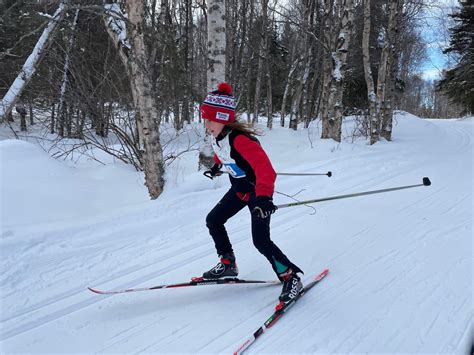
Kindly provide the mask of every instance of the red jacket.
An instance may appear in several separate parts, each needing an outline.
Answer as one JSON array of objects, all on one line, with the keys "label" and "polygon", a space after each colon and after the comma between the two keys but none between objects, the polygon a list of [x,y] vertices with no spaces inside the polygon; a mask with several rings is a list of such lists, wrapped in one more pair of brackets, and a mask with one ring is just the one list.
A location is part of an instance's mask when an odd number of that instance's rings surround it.
[{"label": "red jacket", "polygon": [[213,142],[213,146],[215,154],[214,159],[217,164],[222,164],[224,169],[228,171],[231,183],[233,188],[236,192],[245,194],[250,192],[255,192],[257,196],[267,196],[272,197],[274,190],[274,185],[276,178],[276,174],[268,157],[257,139],[237,130],[233,130],[222,139],[217,139]]}]

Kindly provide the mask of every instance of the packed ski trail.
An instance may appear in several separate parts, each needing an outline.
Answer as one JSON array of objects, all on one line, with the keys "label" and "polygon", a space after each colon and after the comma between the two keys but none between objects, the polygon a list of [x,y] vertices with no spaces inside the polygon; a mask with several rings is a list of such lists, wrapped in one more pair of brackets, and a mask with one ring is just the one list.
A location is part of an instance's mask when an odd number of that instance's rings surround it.
[{"label": "packed ski trail", "polygon": [[[465,353],[471,339],[472,303],[472,212],[473,120],[421,120],[408,114],[398,114],[392,143],[382,142],[371,147],[361,140],[353,144],[319,140],[317,127],[310,131],[313,149],[307,132],[276,128],[260,139],[280,172],[333,172],[333,177],[278,177],[276,190],[290,195],[305,189],[294,198],[306,199],[420,183],[422,177],[429,176],[433,186],[315,204],[316,213],[304,206],[278,210],[272,218],[272,239],[310,276],[325,268],[331,268],[331,276],[300,300],[287,315],[255,343],[247,353]],[[2,270],[0,349],[2,353],[106,353],[232,353],[268,316],[276,304],[280,286],[264,285],[239,285],[166,289],[140,293],[108,296],[92,294],[86,287],[95,287],[108,290],[151,286],[188,280],[217,263],[214,248],[205,226],[205,216],[229,187],[225,176],[214,182],[195,172],[195,154],[190,152],[169,169],[167,189],[157,201],[148,201],[140,180],[131,175],[112,192],[135,191],[133,199],[126,197],[122,205],[117,197],[107,206],[90,206],[76,218],[70,218],[65,210],[73,209],[73,193],[61,200],[44,201],[45,210],[23,208],[24,218],[19,218],[2,202],[3,219],[1,232]],[[244,210],[227,223],[240,271],[239,278],[265,280],[274,278],[270,266],[252,245],[248,212]],[[0,140],[2,163],[10,172],[2,172],[2,196],[13,196],[3,189],[6,181],[10,187],[17,178],[12,171],[21,163],[3,158],[22,151],[44,160],[59,177],[77,177],[77,184],[84,184],[91,177],[51,159],[31,143]],[[292,202],[287,196],[275,194],[276,203]],[[49,206],[58,217],[47,218]],[[31,184],[32,194],[43,187]],[[28,223],[28,214],[34,214],[34,223]],[[141,191],[143,199],[134,197]],[[21,196],[27,204],[29,196]]]}]

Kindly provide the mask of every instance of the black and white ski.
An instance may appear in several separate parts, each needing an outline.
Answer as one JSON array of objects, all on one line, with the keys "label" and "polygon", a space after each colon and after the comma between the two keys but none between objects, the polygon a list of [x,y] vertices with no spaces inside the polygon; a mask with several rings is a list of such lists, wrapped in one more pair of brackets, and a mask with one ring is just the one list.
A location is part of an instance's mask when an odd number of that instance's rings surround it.
[{"label": "black and white ski", "polygon": [[175,288],[197,286],[215,285],[246,284],[281,284],[280,280],[270,280],[266,281],[262,280],[249,280],[234,278],[214,279],[216,280],[209,279],[205,279],[201,277],[194,277],[191,281],[187,282],[171,284],[167,284],[150,287],[138,288],[133,288],[121,290],[112,290],[106,291],[100,290],[93,288],[87,288],[92,292],[99,294],[106,295],[110,295],[126,293],[134,292],[147,291],[169,288]]},{"label": "black and white ski", "polygon": [[265,332],[265,330],[269,328],[275,324],[285,312],[286,312],[306,293],[314,286],[318,283],[329,273],[328,268],[316,276],[305,286],[303,288],[297,297],[286,303],[281,302],[277,305],[274,313],[264,322],[262,326],[255,331],[234,353],[234,355],[238,355],[241,354],[251,346],[255,342],[257,338]]}]

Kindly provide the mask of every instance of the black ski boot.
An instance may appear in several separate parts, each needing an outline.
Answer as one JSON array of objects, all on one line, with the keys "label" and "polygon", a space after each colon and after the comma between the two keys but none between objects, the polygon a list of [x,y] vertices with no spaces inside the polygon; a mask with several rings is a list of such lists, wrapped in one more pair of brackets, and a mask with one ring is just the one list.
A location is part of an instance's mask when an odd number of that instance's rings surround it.
[{"label": "black ski boot", "polygon": [[217,279],[227,277],[236,277],[238,274],[238,270],[237,265],[235,261],[235,257],[233,253],[228,253],[220,256],[220,262],[214,267],[208,271],[203,273],[203,279]]},{"label": "black ski boot", "polygon": [[302,283],[299,277],[292,269],[288,269],[286,272],[279,274],[279,278],[283,281],[282,291],[279,297],[280,302],[285,303],[297,298],[303,287]]}]

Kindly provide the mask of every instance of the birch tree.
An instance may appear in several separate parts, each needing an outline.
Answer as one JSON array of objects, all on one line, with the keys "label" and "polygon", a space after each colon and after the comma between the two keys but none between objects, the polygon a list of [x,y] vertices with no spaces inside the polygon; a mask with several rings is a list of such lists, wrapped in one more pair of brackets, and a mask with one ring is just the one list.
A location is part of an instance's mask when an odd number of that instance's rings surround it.
[{"label": "birch tree", "polygon": [[[219,82],[225,81],[226,51],[226,39],[225,4],[225,0],[208,0],[208,11],[207,16],[208,22],[207,26],[208,44],[208,48],[207,91],[216,90]],[[200,147],[199,162],[199,168],[213,165],[212,152],[212,147],[207,133],[203,143]]]},{"label": "birch tree", "polygon": [[[341,141],[341,130],[343,111],[342,103],[344,78],[346,69],[349,43],[352,33],[354,9],[354,0],[336,0],[334,6],[327,0],[325,5],[333,22],[331,27],[328,22],[325,28],[325,36],[326,46],[331,49],[330,58],[326,58],[325,75],[325,96],[322,119],[322,134],[321,138],[326,139],[331,138],[339,142]],[[326,32],[335,30],[336,37]]]},{"label": "birch tree", "polygon": [[399,33],[400,19],[404,3],[404,0],[390,0],[389,5],[389,17],[387,26],[379,34],[378,42],[382,45],[382,51],[378,70],[377,81],[376,104],[376,115],[371,122],[371,137],[370,144],[376,143],[379,139],[380,135],[386,139],[391,140],[393,112],[394,87],[398,64]]},{"label": "birch tree", "polygon": [[16,103],[19,99],[23,91],[30,81],[46,52],[48,47],[51,42],[54,35],[68,8],[64,2],[61,2],[56,11],[52,16],[48,24],[42,33],[32,52],[27,59],[17,77],[12,84],[0,103],[0,120],[6,118],[11,112]]},{"label": "birch tree", "polygon": [[371,0],[364,0],[364,23],[362,43],[363,59],[365,81],[367,86],[367,95],[369,107],[370,135],[370,144],[374,144],[378,140],[379,134],[379,115],[376,108],[377,99],[376,96],[374,82],[371,68],[370,53],[370,40],[371,18]]},{"label": "birch tree", "polygon": [[293,46],[293,48],[291,54],[291,58],[290,62],[292,63],[289,71],[287,77],[284,91],[282,101],[280,113],[280,127],[284,127],[285,123],[286,109],[286,104],[287,98],[289,95],[291,89],[293,78],[293,76],[298,66],[299,62],[296,58],[296,46]]},{"label": "birch tree", "polygon": [[126,0],[125,4],[127,17],[122,15],[120,8],[117,4],[111,4],[106,7],[106,25],[108,33],[115,44],[129,76],[133,101],[135,109],[141,152],[139,159],[145,174],[145,182],[151,198],[155,199],[162,193],[164,185],[164,171],[162,147],[160,141],[159,116],[155,96],[152,91],[151,73],[145,41],[145,5],[142,1]]},{"label": "birch tree", "polygon": [[261,19],[260,39],[258,47],[258,65],[257,69],[255,89],[254,104],[254,112],[253,116],[252,123],[258,122],[258,115],[260,104],[260,97],[261,93],[262,79],[264,75],[264,71],[266,68],[265,63],[268,59],[267,60],[268,37],[267,29],[268,25],[268,0],[261,0],[262,20]]},{"label": "birch tree", "polygon": [[143,125],[143,131],[142,131],[144,147],[143,158],[146,185],[152,199],[156,198],[162,193],[164,185],[164,172],[162,147],[160,141],[159,119],[157,105],[152,90],[150,67],[148,63],[147,50],[145,43],[145,33],[144,22],[145,7],[144,3],[140,1],[130,0],[125,0],[128,15],[131,50],[129,58],[130,62],[131,81],[133,100],[139,117]]},{"label": "birch tree", "polygon": [[389,54],[387,60],[385,92],[385,98],[384,110],[382,111],[381,124],[381,136],[389,141],[391,140],[393,116],[393,107],[395,99],[395,83],[398,71],[399,56],[400,50],[400,38],[401,20],[403,12],[404,0],[391,0],[390,5],[390,14],[388,27],[389,49]]},{"label": "birch tree", "polygon": [[225,0],[208,0],[208,58],[207,83],[208,91],[216,89],[219,82],[225,81],[226,55],[226,36],[225,7],[226,5]]}]

